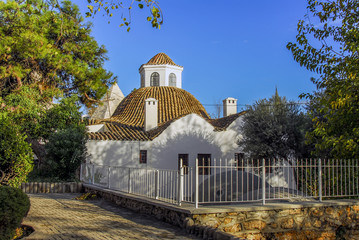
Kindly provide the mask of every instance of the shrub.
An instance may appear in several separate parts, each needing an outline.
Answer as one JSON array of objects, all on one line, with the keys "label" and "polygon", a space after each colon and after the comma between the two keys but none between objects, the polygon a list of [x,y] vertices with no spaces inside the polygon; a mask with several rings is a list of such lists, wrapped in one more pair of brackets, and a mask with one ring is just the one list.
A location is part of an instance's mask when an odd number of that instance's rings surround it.
[{"label": "shrub", "polygon": [[25,141],[26,135],[20,132],[19,126],[13,124],[12,120],[4,112],[0,114],[0,185],[9,185],[15,187],[19,186],[22,182],[26,182],[26,178],[28,174],[32,169],[32,159],[33,161],[32,151],[30,145]]},{"label": "shrub", "polygon": [[56,177],[60,180],[75,180],[76,170],[78,169],[82,162],[84,162],[86,157],[86,142],[87,138],[85,126],[79,125],[81,126],[71,126],[66,129],[60,130],[52,134],[49,138],[49,142],[45,145],[46,151],[46,163],[50,166],[49,169],[51,169],[53,177],[57,176]]},{"label": "shrub", "polygon": [[30,202],[28,196],[20,189],[8,186],[0,186],[0,240],[6,240],[11,239],[14,235],[16,230],[20,225],[24,216],[28,213],[30,206]]}]

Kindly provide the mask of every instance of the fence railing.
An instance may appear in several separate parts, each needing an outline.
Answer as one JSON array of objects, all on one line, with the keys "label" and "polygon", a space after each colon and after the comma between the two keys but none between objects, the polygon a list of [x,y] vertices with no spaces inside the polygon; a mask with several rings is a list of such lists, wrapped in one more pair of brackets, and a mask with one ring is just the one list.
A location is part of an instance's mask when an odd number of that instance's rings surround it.
[{"label": "fence railing", "polygon": [[196,208],[200,204],[223,203],[260,202],[265,204],[267,200],[280,200],[285,199],[295,201],[322,200],[323,198],[338,197],[350,197],[359,196],[359,160],[325,160],[315,159],[293,160],[244,160],[240,161],[228,160],[218,160],[208,161],[196,159],[195,167],[180,166],[180,170],[168,170],[106,166],[87,164],[81,165],[81,178],[83,182],[115,190],[138,195],[180,205],[184,202],[195,204]]}]

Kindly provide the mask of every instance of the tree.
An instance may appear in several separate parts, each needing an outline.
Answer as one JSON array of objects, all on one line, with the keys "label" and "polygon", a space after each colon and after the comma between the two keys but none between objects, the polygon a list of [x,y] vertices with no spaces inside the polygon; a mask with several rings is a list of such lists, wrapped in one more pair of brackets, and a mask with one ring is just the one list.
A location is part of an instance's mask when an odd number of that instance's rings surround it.
[{"label": "tree", "polygon": [[17,126],[13,124],[11,120],[6,113],[2,112],[0,114],[0,185],[7,185],[15,187],[18,187],[21,183],[26,181],[26,177],[28,173],[32,170],[32,162],[33,158],[31,149],[29,144],[25,140],[26,136],[20,132],[20,130]]},{"label": "tree", "polygon": [[24,134],[26,140],[31,146],[33,151],[39,159],[40,163],[44,162],[45,152],[44,144],[43,143],[48,141],[51,134],[56,131],[79,125],[81,120],[81,114],[79,111],[78,97],[75,95],[65,98],[60,98],[57,104],[50,104],[46,96],[53,94],[46,91],[44,91],[41,95],[38,89],[27,86],[24,86],[19,89],[14,91],[5,97],[2,101],[1,111],[7,114],[8,118],[11,119],[12,125],[16,125],[20,131]]},{"label": "tree", "polygon": [[80,164],[84,162],[87,154],[86,147],[87,136],[86,129],[84,125],[74,126],[52,133],[49,138],[49,142],[45,145],[46,151],[46,164],[51,168],[52,175],[62,180],[72,180],[77,177],[75,175],[77,169],[79,168]]},{"label": "tree", "polygon": [[163,23],[163,14],[158,2],[153,0],[148,0],[124,1],[118,1],[104,2],[96,0],[88,0],[89,4],[88,6],[89,12],[86,13],[88,17],[93,16],[99,13],[102,8],[104,10],[104,14],[111,18],[115,10],[125,10],[129,13],[124,15],[122,11],[121,16],[121,20],[124,22],[119,25],[121,27],[126,27],[128,32],[130,31],[130,27],[132,16],[132,11],[134,7],[138,7],[140,9],[148,8],[150,11],[147,17],[147,21],[151,23],[152,27],[160,29],[160,28]]},{"label": "tree", "polygon": [[[40,93],[50,89],[53,94],[58,94],[59,90],[66,95],[78,95],[81,101],[88,106],[95,104],[107,92],[107,86],[114,81],[112,74],[103,68],[104,61],[107,60],[105,46],[99,46],[91,35],[91,23],[84,23],[77,6],[72,5],[70,1],[63,1],[61,5],[47,3],[40,0],[26,1],[0,1],[0,37],[1,41],[0,50],[0,96],[4,97],[24,85],[39,89]],[[51,102],[51,96],[47,99]]]},{"label": "tree", "polygon": [[249,106],[244,116],[242,129],[243,133],[243,139],[239,140],[238,144],[243,147],[244,152],[249,153],[249,157],[256,159],[256,160],[264,158],[268,159],[279,158],[297,158],[308,157],[309,153],[309,147],[304,144],[304,138],[306,130],[310,125],[310,121],[304,113],[300,111],[299,105],[291,101],[287,101],[285,97],[280,97],[277,92],[269,99],[261,99],[251,106]]},{"label": "tree", "polygon": [[307,134],[308,141],[315,144],[316,154],[325,157],[348,158],[359,158],[359,152],[359,32],[359,1],[355,0],[338,0],[332,1],[324,0],[320,1],[308,0],[308,15],[305,16],[305,20],[300,20],[298,24],[298,33],[296,39],[296,43],[288,43],[287,48],[292,51],[295,60],[310,71],[316,72],[321,75],[316,79],[312,79],[313,83],[317,85],[317,91],[311,94],[301,94],[310,100],[309,112],[313,122],[313,131]]},{"label": "tree", "polygon": [[[35,0],[31,1],[19,0],[21,1],[0,1],[0,99],[2,103],[1,108],[24,135],[25,140],[30,144],[33,151],[42,162],[45,150],[43,143],[48,141],[50,135],[55,131],[64,129],[73,123],[79,124],[80,115],[77,103],[72,101],[67,104],[63,101],[72,97],[77,97],[82,104],[88,106],[96,106],[99,99],[107,92],[107,86],[115,80],[110,72],[106,71],[103,67],[107,52],[104,46],[99,46],[91,35],[91,24],[84,22],[77,6],[73,5],[68,1],[63,1],[61,5],[50,1]],[[65,99],[58,104],[54,104],[54,98]]]}]

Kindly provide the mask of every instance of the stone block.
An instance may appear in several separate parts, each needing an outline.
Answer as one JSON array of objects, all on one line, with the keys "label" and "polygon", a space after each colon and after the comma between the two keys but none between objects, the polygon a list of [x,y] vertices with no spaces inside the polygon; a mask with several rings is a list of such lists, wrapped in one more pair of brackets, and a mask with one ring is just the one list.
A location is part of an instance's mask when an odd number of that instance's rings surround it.
[{"label": "stone block", "polygon": [[286,219],[281,222],[281,227],[284,229],[293,229],[295,227],[295,223],[293,219],[291,218],[287,219]]},{"label": "stone block", "polygon": [[313,223],[313,227],[317,228],[321,228],[322,224],[323,223],[319,220],[315,220]]},{"label": "stone block", "polygon": [[247,219],[265,219],[269,217],[269,215],[268,211],[258,211],[254,212],[249,212],[247,215]]},{"label": "stone block", "polygon": [[302,224],[303,228],[308,229],[312,227],[312,225],[310,221],[305,221],[303,225]]},{"label": "stone block", "polygon": [[320,209],[312,208],[311,213],[313,216],[319,217],[323,215],[324,214],[322,210]]},{"label": "stone block", "polygon": [[234,225],[229,227],[225,227],[223,230],[226,232],[235,233],[235,232],[239,232],[241,230],[241,226],[238,224],[234,224]]},{"label": "stone block", "polygon": [[278,224],[276,222],[272,222],[266,225],[268,226],[268,227],[272,229],[277,229],[278,228]]},{"label": "stone block", "polygon": [[334,211],[333,207],[328,207],[325,209],[325,213],[329,215],[331,215],[335,212]]},{"label": "stone block", "polygon": [[261,230],[265,228],[266,227],[266,223],[264,221],[258,220],[252,220],[250,221],[244,222],[243,224],[243,228],[246,230]]},{"label": "stone block", "polygon": [[276,218],[287,217],[290,215],[290,211],[288,210],[282,210],[278,212],[275,214],[275,216]]},{"label": "stone block", "polygon": [[356,206],[352,206],[352,208],[355,212],[359,212],[359,205],[354,205]]},{"label": "stone block", "polygon": [[302,209],[290,209],[289,212],[289,214],[294,215],[301,214],[302,213]]},{"label": "stone block", "polygon": [[231,218],[225,218],[223,222],[223,224],[227,225],[227,224],[231,223],[233,219]]},{"label": "stone block", "polygon": [[229,216],[237,216],[238,214],[238,212],[231,212],[226,214]]}]

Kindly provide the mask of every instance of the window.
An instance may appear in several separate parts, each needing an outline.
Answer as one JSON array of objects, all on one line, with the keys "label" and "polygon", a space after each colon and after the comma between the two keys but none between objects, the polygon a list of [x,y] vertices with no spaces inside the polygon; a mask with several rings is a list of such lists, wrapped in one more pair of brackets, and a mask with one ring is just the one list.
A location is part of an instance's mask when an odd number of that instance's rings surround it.
[{"label": "window", "polygon": [[142,164],[146,164],[147,162],[147,150],[140,150],[139,163]]},{"label": "window", "polygon": [[199,171],[199,175],[210,175],[211,158],[211,154],[198,154],[198,161]]},{"label": "window", "polygon": [[169,76],[169,86],[177,87],[176,86],[176,75],[173,73],[172,72]]},{"label": "window", "polygon": [[150,86],[159,86],[160,78],[159,73],[155,72],[151,74],[150,82]]},{"label": "window", "polygon": [[244,153],[235,153],[234,156],[235,157],[235,161],[237,164],[237,169],[239,170],[243,170],[244,164]]},{"label": "window", "polygon": [[183,170],[184,175],[188,175],[188,154],[178,154],[178,168],[180,171],[180,161],[182,158],[182,162],[184,169],[183,168],[184,172]]}]

